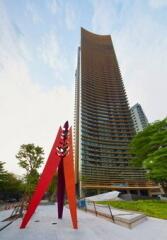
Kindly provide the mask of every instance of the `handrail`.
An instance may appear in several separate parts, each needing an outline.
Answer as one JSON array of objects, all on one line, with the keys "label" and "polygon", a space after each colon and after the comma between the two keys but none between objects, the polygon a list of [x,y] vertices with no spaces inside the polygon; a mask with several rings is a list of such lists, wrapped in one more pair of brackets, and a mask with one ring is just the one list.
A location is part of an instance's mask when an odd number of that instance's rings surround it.
[{"label": "handrail", "polygon": [[[113,223],[115,222],[114,217],[114,215],[112,213],[111,206],[109,204],[104,206],[97,205],[95,201],[88,201],[84,200],[86,201],[87,208],[86,206],[86,211],[94,212],[97,217],[99,215],[104,216],[108,218],[111,218]],[[105,213],[102,211],[98,211],[97,206],[98,208],[101,207],[108,209],[109,210]],[[91,206],[93,207],[88,207]]]}]

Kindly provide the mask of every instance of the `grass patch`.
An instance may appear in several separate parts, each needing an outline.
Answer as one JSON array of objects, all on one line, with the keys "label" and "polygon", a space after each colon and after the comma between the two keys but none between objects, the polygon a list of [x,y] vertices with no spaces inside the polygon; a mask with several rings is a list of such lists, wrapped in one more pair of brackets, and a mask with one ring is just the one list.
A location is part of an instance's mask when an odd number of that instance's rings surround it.
[{"label": "grass patch", "polygon": [[104,204],[109,204],[112,206],[116,208],[128,210],[138,211],[143,213],[148,216],[164,219],[167,219],[167,201],[151,200],[140,200],[136,201],[111,201],[99,202],[97,203]]}]

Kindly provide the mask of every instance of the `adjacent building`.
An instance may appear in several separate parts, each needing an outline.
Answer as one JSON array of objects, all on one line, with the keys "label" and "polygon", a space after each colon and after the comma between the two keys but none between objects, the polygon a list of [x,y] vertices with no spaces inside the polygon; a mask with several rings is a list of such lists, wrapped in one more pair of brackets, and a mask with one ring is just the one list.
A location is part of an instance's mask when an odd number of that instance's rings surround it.
[{"label": "adjacent building", "polygon": [[137,103],[130,109],[133,122],[134,127],[136,132],[137,133],[141,131],[148,126],[148,120],[140,104],[138,103]]},{"label": "adjacent building", "polygon": [[89,32],[82,28],[81,31],[81,44],[78,50],[78,55],[77,68],[75,76],[75,118],[74,135],[76,182],[78,193],[80,197],[113,190],[118,190],[126,192],[147,194],[147,191],[154,188],[151,183],[146,182],[144,169],[138,168],[130,167],[130,161],[132,157],[129,153],[129,143],[134,133],[134,129],[130,111],[126,94],[120,71],[114,49],[111,37],[110,35],[99,35]]}]

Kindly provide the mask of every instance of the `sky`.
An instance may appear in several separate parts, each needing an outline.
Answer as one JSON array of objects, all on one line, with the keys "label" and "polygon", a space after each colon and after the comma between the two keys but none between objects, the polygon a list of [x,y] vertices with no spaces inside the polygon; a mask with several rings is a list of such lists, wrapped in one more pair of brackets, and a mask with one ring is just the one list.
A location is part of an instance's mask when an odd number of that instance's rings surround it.
[{"label": "sky", "polygon": [[17,164],[18,161],[15,156],[19,150],[20,145],[24,144],[33,143],[44,148],[45,154],[45,159],[47,159],[59,126],[63,124],[67,119],[73,126],[74,98],[74,80],[77,57],[77,49],[80,44],[80,28],[83,27],[97,34],[110,34],[114,45],[127,94],[130,107],[137,102],[141,104],[149,121],[152,122],[166,117],[167,89],[167,0],[0,0],[0,161],[6,162],[5,167],[8,171],[23,175],[24,171]]}]

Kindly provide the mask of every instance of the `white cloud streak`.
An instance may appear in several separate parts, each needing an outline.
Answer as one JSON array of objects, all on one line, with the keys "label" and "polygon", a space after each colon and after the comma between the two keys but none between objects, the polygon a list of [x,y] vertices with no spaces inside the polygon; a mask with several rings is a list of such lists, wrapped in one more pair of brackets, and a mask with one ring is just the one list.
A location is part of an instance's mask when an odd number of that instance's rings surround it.
[{"label": "white cloud streak", "polygon": [[166,56],[167,48],[167,27],[156,20],[155,12],[153,17],[149,12],[144,11],[146,10],[139,1],[134,1],[133,4],[129,5],[128,1],[121,4],[121,8],[116,4],[120,1],[93,1],[94,14],[92,20],[92,28],[96,33],[105,34],[111,34],[113,42],[127,92],[130,105],[132,105],[138,102],[142,105],[149,120],[152,121],[166,117],[166,109],[165,104],[167,101],[166,88],[167,90],[167,80],[166,82],[167,70],[166,66],[167,60],[167,54]]},{"label": "white cloud streak", "polygon": [[47,157],[55,137],[56,132],[60,124],[62,124],[68,119],[72,124],[73,102],[73,92],[65,87],[66,86],[55,87],[46,92],[42,91],[40,87],[32,82],[29,70],[24,58],[22,56],[20,47],[18,44],[17,36],[10,22],[3,5],[1,3],[0,11],[1,20],[0,25],[0,103],[0,160],[6,162],[6,166],[9,171],[13,171],[17,173],[21,173],[20,169],[17,165],[17,161],[15,156],[21,144],[34,143],[44,147]]},{"label": "white cloud streak", "polygon": [[35,6],[32,2],[27,2],[26,9],[26,15],[31,18],[33,23],[36,24],[40,23],[41,21],[42,23],[42,19],[37,10]]},{"label": "white cloud streak", "polygon": [[48,33],[44,36],[43,37],[40,45],[38,49],[38,52],[39,60],[41,60],[52,69],[53,69],[56,77],[59,81],[63,81],[63,79],[68,69],[69,63],[69,61],[68,61],[62,46],[61,43],[58,38],[58,34],[55,33],[57,32],[50,31],[52,32]]},{"label": "white cloud streak", "polygon": [[67,29],[71,31],[75,29],[77,22],[77,17],[74,6],[71,4],[67,3],[65,9],[65,21],[67,28]]},{"label": "white cloud streak", "polygon": [[48,3],[48,7],[52,14],[55,15],[56,15],[60,7],[60,4],[58,0],[52,0]]},{"label": "white cloud streak", "polygon": [[151,7],[156,8],[167,7],[167,0],[149,0],[149,3]]}]

